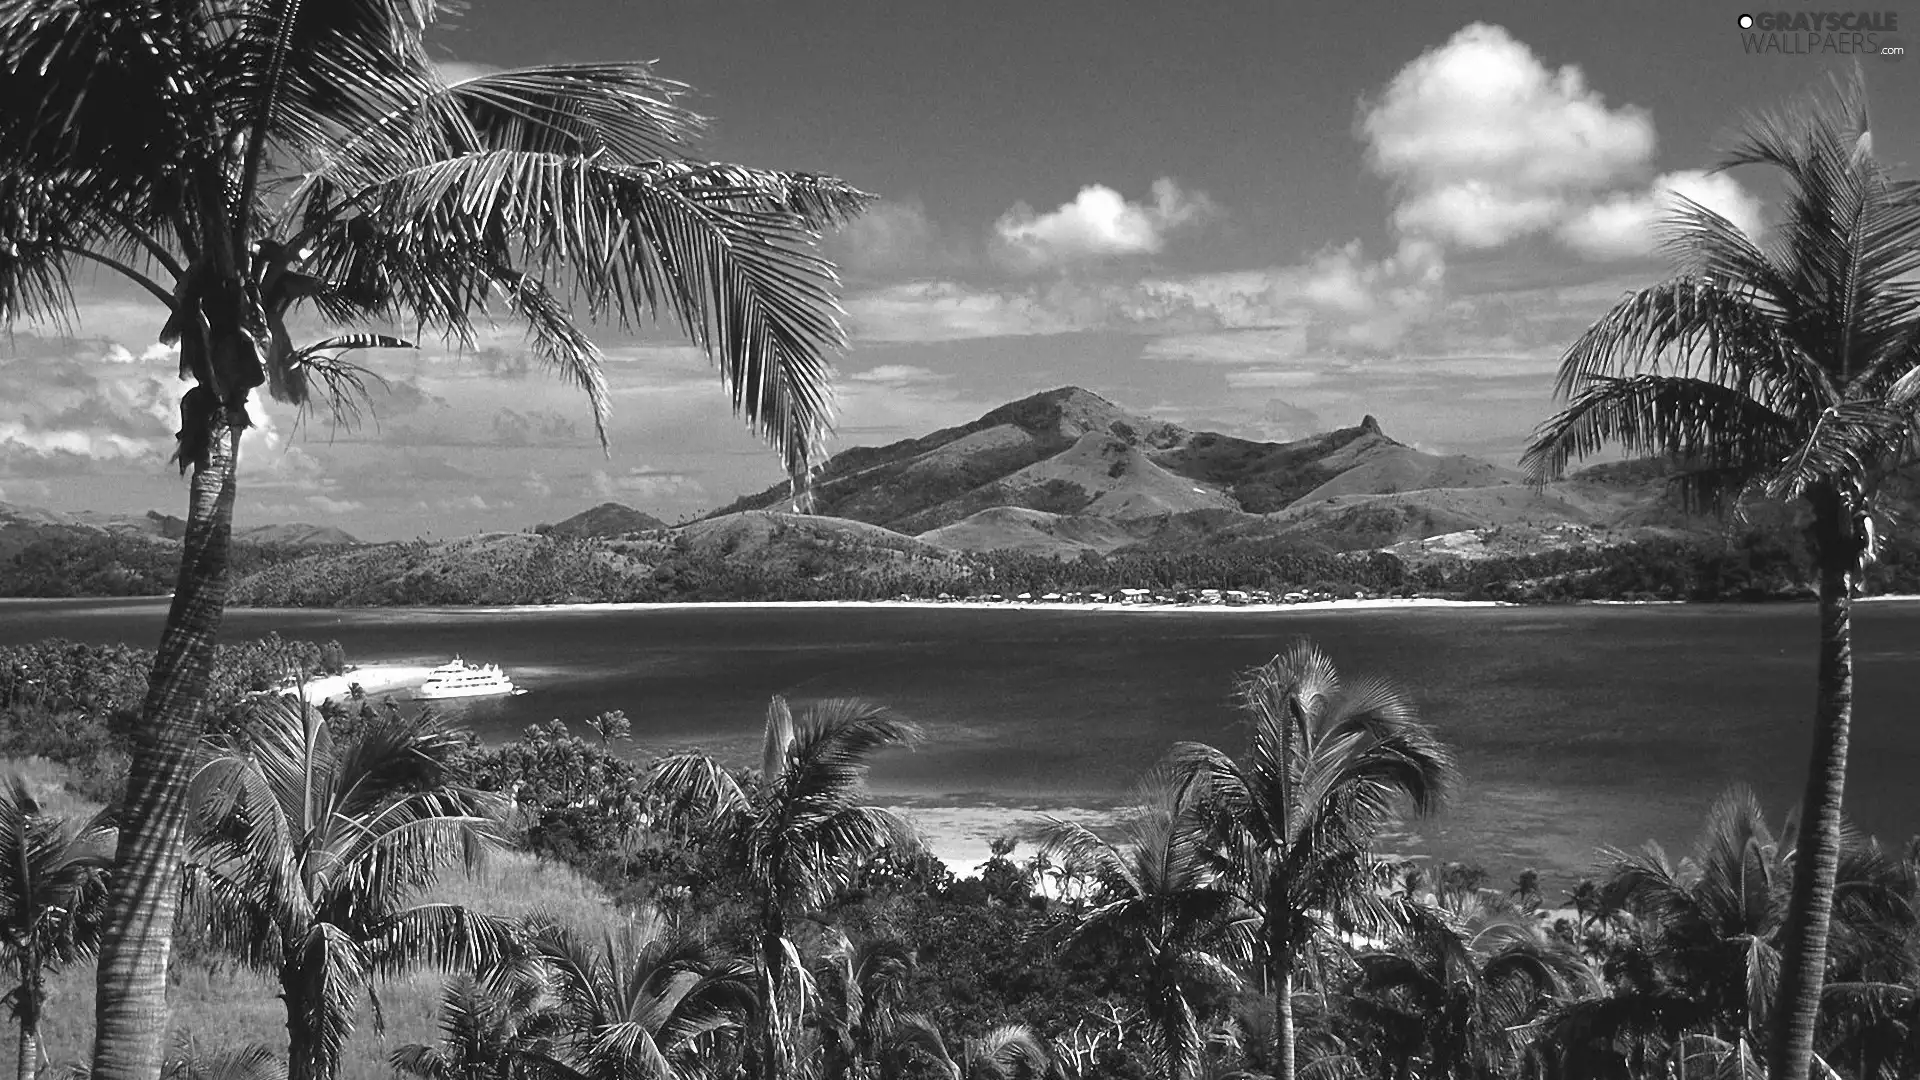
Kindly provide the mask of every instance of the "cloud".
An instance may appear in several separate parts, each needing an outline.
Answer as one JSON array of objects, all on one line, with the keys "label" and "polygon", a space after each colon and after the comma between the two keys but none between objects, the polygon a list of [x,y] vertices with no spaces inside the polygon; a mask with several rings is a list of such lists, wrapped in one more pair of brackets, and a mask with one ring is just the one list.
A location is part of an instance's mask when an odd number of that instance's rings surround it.
[{"label": "cloud", "polygon": [[631,497],[643,499],[664,499],[696,493],[703,490],[702,485],[691,476],[683,473],[634,467],[623,473],[611,473],[605,470],[595,470],[590,474],[583,495],[605,499]]},{"label": "cloud", "polygon": [[326,514],[335,515],[365,510],[365,504],[357,501],[337,499],[324,495],[308,495],[304,501],[311,508]]},{"label": "cloud", "polygon": [[1645,110],[1633,107],[1610,109],[1575,66],[1547,69],[1528,47],[1497,26],[1475,22],[1401,69],[1377,100],[1364,103],[1359,126],[1373,170],[1398,184],[1400,199],[1393,221],[1406,234],[1469,248],[1490,248],[1553,226],[1591,193],[1643,174],[1655,148],[1654,124]]},{"label": "cloud", "polygon": [[501,445],[514,446],[568,444],[579,441],[579,427],[569,416],[550,410],[531,410],[525,413],[509,408],[502,408],[492,418],[492,428],[496,442]]},{"label": "cloud", "polygon": [[1174,180],[1164,177],[1153,183],[1151,204],[1128,202],[1114,189],[1098,184],[1083,187],[1074,200],[1046,214],[1038,214],[1026,203],[1015,204],[995,224],[996,256],[1013,270],[1030,271],[1094,261],[1161,252],[1171,234],[1212,217],[1218,210],[1206,194],[1184,192]]},{"label": "cloud", "polygon": [[830,258],[854,275],[871,277],[946,272],[973,266],[978,260],[978,244],[947,233],[934,222],[920,199],[910,198],[878,202],[827,238],[824,245]]},{"label": "cloud", "polygon": [[951,376],[940,374],[922,366],[898,364],[887,364],[844,376],[847,382],[873,384],[896,388],[912,385],[936,384],[948,380]]},{"label": "cloud", "polygon": [[1349,347],[1380,347],[1397,339],[1408,324],[1436,303],[1445,265],[1436,245],[1410,239],[1385,259],[1369,259],[1357,242],[1327,249],[1299,266],[1123,281],[1063,279],[1017,287],[985,287],[950,281],[910,283],[855,295],[846,302],[854,337],[863,342],[927,342],[1054,335],[1095,331],[1149,334],[1205,334],[1225,330],[1282,330]]},{"label": "cloud", "polygon": [[1643,192],[1618,194],[1587,208],[1560,226],[1559,238],[1576,252],[1596,260],[1645,258],[1657,252],[1663,220],[1690,201],[1725,218],[1750,237],[1758,239],[1763,231],[1761,200],[1744,190],[1729,174],[1686,170],[1661,175]]}]

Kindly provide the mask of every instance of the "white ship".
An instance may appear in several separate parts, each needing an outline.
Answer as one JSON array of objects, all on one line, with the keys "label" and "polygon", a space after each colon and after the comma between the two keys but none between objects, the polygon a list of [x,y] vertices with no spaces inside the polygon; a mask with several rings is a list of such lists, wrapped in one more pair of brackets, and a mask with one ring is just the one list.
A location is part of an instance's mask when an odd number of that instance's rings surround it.
[{"label": "white ship", "polygon": [[451,663],[432,669],[417,695],[421,699],[438,699],[519,694],[527,692],[516,686],[497,664],[480,665],[465,663],[457,655]]}]

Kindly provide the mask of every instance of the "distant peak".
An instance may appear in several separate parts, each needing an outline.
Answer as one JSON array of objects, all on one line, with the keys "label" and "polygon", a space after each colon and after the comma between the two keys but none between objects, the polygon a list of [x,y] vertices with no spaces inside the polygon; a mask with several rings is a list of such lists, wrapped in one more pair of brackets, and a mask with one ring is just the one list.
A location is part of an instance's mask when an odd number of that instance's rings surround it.
[{"label": "distant peak", "polygon": [[1376,418],[1373,415],[1369,414],[1364,416],[1361,422],[1360,427],[1363,433],[1374,434],[1382,434],[1381,428]]}]

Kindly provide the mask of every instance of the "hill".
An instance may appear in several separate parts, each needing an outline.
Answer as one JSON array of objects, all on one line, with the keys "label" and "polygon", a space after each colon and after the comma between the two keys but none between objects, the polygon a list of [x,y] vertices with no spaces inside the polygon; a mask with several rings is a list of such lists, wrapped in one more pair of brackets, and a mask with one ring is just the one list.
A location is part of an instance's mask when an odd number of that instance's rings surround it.
[{"label": "hill", "polygon": [[[0,596],[42,597],[163,595],[173,587],[186,523],[180,518],[151,511],[143,515],[112,515],[89,512],[67,513],[0,502]],[[235,529],[232,561],[237,574],[318,549],[358,545],[358,540],[338,528],[304,524],[274,524]]]},{"label": "hill", "polygon": [[619,503],[606,502],[556,523],[542,528],[552,535],[567,537],[613,537],[667,528],[667,523],[653,516]]},{"label": "hill", "polygon": [[865,523],[756,510],[616,539],[529,533],[489,533],[433,542],[420,540],[314,553],[241,577],[231,590],[233,604],[260,606],[512,605],[590,602],[666,602],[710,600],[881,598],[936,587],[962,573],[954,553]]},{"label": "hill", "polygon": [[[1559,543],[1560,525],[1647,536],[1714,531],[1715,522],[1687,513],[1666,496],[1661,476],[1603,466],[1539,492],[1513,469],[1470,456],[1429,454],[1391,438],[1372,415],[1356,425],[1289,442],[1261,442],[1182,427],[1131,412],[1082,387],[1063,387],[1001,406],[964,425],[880,447],[853,447],[827,461],[814,492],[819,512],[876,525],[958,552],[1007,550],[1068,556],[1128,549],[1174,551],[1253,539],[1278,539],[1338,551],[1384,548],[1446,534],[1505,528],[1535,529],[1543,546]],[[783,506],[789,495],[783,485],[741,499],[720,514]]]}]

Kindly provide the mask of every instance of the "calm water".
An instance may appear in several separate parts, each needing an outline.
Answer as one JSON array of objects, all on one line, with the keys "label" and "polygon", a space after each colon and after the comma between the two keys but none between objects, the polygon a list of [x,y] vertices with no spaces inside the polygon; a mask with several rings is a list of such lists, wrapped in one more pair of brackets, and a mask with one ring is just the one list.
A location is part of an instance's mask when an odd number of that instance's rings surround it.
[{"label": "calm water", "polygon": [[[951,817],[959,807],[1110,807],[1172,742],[1191,738],[1237,749],[1242,738],[1229,697],[1233,676],[1301,633],[1320,641],[1347,674],[1384,673],[1413,691],[1425,716],[1457,751],[1466,780],[1449,812],[1398,841],[1417,852],[1481,861],[1502,876],[1535,865],[1560,882],[1587,870],[1598,845],[1687,844],[1709,801],[1734,780],[1753,784],[1777,821],[1798,796],[1809,738],[1816,622],[1812,606],[1416,609],[1254,613],[1241,611],[1065,612],[1023,610],[811,609],[229,611],[224,635],[229,641],[267,634],[342,642],[352,660],[437,663],[454,653],[503,664],[530,694],[456,706],[462,719],[488,737],[510,737],[528,723],[622,708],[633,721],[636,740],[646,750],[696,746],[744,763],[753,754],[767,697],[864,696],[924,724],[929,737],[917,752],[888,756],[875,771],[874,788],[891,800]],[[1911,688],[1920,686],[1920,601],[1862,604],[1855,621],[1858,692],[1849,807],[1857,823],[1888,841],[1920,831],[1920,735]],[[0,603],[0,644],[54,637],[153,644],[165,613],[159,601]]]}]

